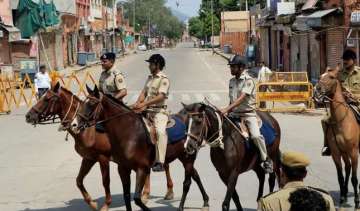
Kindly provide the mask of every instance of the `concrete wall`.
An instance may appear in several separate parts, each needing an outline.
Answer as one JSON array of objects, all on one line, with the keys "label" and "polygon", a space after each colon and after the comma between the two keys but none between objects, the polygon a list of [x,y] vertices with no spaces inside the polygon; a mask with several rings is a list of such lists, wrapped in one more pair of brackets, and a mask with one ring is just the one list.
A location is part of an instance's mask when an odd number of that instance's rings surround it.
[{"label": "concrete wall", "polygon": [[0,0],[0,16],[2,21],[7,25],[13,25],[12,11],[10,7],[10,1],[8,0]]}]

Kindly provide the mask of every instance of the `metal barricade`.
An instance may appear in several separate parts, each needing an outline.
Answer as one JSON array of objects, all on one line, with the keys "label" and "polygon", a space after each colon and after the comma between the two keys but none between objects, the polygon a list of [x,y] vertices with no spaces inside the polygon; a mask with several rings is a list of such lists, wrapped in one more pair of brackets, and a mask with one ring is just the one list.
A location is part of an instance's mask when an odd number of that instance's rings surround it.
[{"label": "metal barricade", "polygon": [[262,82],[257,84],[256,105],[258,110],[273,112],[298,112],[310,110],[314,109],[313,96],[313,85],[308,81],[307,72],[276,72],[270,75],[267,75],[267,82]]}]

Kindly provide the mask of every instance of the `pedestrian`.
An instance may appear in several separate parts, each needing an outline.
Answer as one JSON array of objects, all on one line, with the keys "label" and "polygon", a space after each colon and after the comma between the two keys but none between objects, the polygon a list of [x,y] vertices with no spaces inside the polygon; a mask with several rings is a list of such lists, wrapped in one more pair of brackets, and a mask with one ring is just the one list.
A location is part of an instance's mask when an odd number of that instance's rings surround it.
[{"label": "pedestrian", "polygon": [[[335,211],[334,203],[332,198],[326,191],[316,188],[310,186],[306,186],[303,181],[307,174],[307,167],[310,163],[309,158],[305,155],[301,153],[293,151],[284,152],[281,156],[280,181],[279,186],[282,188],[278,191],[270,194],[260,199],[258,203],[258,211],[292,211],[292,206],[291,202],[293,202],[293,208],[297,211],[295,208],[300,206],[299,201],[294,201],[294,195],[290,195],[298,190],[305,189],[319,193],[322,196],[326,203],[326,208],[321,210],[328,211]],[[311,194],[307,195],[303,195],[303,201],[310,200]]]},{"label": "pedestrian", "polygon": [[166,128],[169,117],[168,118],[167,104],[166,100],[167,100],[169,93],[170,82],[167,76],[163,73],[163,69],[165,66],[165,59],[159,54],[155,54],[145,61],[149,63],[150,74],[140,95],[138,99],[135,104],[131,106],[135,112],[140,113],[144,111],[149,119],[152,121],[155,127],[157,140],[156,141],[156,161],[152,169],[156,172],[164,171],[164,165],[168,139],[167,136]]},{"label": "pedestrian", "polygon": [[268,156],[264,137],[260,134],[260,129],[256,115],[255,108],[255,90],[256,88],[255,81],[247,72],[245,59],[237,55],[232,57],[229,62],[231,73],[234,77],[229,81],[229,87],[230,105],[222,109],[221,111],[223,115],[228,115],[230,119],[234,120],[235,122],[239,122],[243,119],[248,127],[250,132],[251,138],[254,143],[257,147],[259,151],[261,162],[262,167],[266,173],[271,173],[273,170],[272,160]]},{"label": "pedestrian", "polygon": [[113,97],[121,101],[127,94],[127,90],[125,80],[122,72],[115,65],[116,54],[110,52],[102,55],[100,59],[101,61],[102,68],[103,70],[100,76],[99,83],[99,90],[105,94],[111,95]]},{"label": "pedestrian", "polygon": [[[260,64],[260,69],[258,73],[258,79],[257,77],[258,83],[264,83],[269,81],[269,77],[273,72],[264,64],[266,63],[262,61]],[[268,86],[266,85],[262,85],[259,87],[259,91],[262,92],[266,92],[268,90]],[[266,108],[266,102],[261,101],[260,104],[260,108]]]},{"label": "pedestrian", "polygon": [[51,87],[51,79],[48,73],[47,74],[46,66],[44,65],[40,65],[39,70],[39,72],[35,74],[34,82],[35,86],[35,91],[38,99],[40,99]]}]

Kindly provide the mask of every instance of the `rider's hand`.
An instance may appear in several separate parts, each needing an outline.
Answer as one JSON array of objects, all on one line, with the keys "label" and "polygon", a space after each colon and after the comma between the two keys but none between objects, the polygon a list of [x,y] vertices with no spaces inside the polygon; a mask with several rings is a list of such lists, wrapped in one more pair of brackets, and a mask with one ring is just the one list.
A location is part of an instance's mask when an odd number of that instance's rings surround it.
[{"label": "rider's hand", "polygon": [[220,108],[220,112],[224,115],[227,115],[229,112],[228,108],[223,108],[221,110]]}]

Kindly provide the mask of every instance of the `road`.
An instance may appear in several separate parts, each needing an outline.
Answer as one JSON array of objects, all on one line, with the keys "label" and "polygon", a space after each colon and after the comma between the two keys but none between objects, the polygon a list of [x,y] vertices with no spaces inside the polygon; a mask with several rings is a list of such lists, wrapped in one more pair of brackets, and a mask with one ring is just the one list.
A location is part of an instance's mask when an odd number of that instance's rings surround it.
[{"label": "road", "polygon": [[[70,211],[89,210],[75,184],[75,180],[81,161],[80,156],[76,154],[73,148],[74,143],[71,137],[68,143],[64,141],[65,133],[57,131],[57,125],[40,126],[35,128],[25,123],[24,115],[28,109],[23,107],[14,111],[9,115],[0,115],[0,188],[0,210],[9,211],[17,210],[36,211],[52,211],[65,210]],[[120,60],[117,65],[124,72],[129,89],[129,96],[124,100],[129,103],[134,102],[143,85],[148,73],[147,65],[144,61],[152,53],[161,53],[166,59],[167,64],[165,71],[171,81],[171,86],[169,100],[169,107],[172,112],[177,112],[181,107],[180,102],[188,103],[201,101],[206,97],[212,102],[219,106],[223,106],[228,103],[227,90],[227,82],[231,76],[224,59],[209,52],[191,48],[189,44],[182,44],[174,49],[166,49],[149,52],[140,52]],[[337,202],[339,189],[337,183],[335,168],[330,158],[320,157],[320,151],[323,138],[320,123],[321,115],[306,115],[274,114],[282,129],[281,150],[298,150],[307,154],[313,160],[306,180],[307,184],[329,190]],[[166,191],[165,175],[160,173],[152,173],[152,197],[148,204],[154,211],[168,210],[176,210],[181,196],[184,176],[183,168],[180,162],[176,161],[171,164],[171,171],[175,184],[175,200],[165,202],[162,198]],[[221,206],[226,190],[210,160],[208,146],[200,151],[196,165],[210,199],[211,210],[221,210]],[[242,204],[245,210],[256,210],[256,197],[258,185],[255,173],[249,172],[239,176],[236,188],[239,193]],[[99,167],[97,164],[85,180],[85,184],[90,194],[101,203],[105,200]],[[115,164],[111,164],[111,187],[113,198],[112,210],[125,210],[122,198],[122,188]],[[199,210],[202,205],[201,193],[193,182],[185,205],[188,210]],[[90,69],[97,78],[100,73],[99,67]],[[349,206],[353,205],[353,198],[349,197]],[[133,204],[134,211],[140,209]],[[351,193],[353,188],[348,186]],[[135,189],[132,182],[132,191]],[[236,209],[232,203],[232,209]],[[265,193],[269,192],[266,187]]]}]

